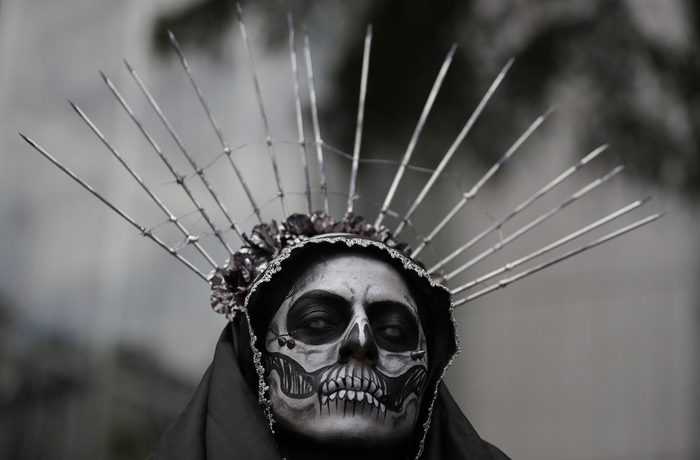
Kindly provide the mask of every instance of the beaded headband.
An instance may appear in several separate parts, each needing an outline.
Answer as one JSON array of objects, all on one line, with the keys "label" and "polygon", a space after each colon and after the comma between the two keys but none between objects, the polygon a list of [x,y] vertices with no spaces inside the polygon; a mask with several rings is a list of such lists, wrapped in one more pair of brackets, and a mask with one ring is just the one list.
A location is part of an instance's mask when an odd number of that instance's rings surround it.
[{"label": "beaded headband", "polygon": [[[171,42],[221,144],[222,152],[240,183],[259,223],[247,234],[233,217],[207,177],[206,167],[201,167],[187,148],[152,95],[131,65],[125,61],[128,71],[194,171],[190,177],[179,173],[170,160],[109,78],[102,74],[105,83],[187,195],[210,230],[210,234],[194,234],[161,200],[80,108],[71,102],[75,110],[166,216],[166,221],[180,232],[183,239],[173,246],[158,236],[155,228],[147,228],[111,202],[30,138],[20,134],[35,149],[138,230],[211,285],[211,306],[231,319],[237,310],[243,308],[246,296],[255,280],[282,251],[311,237],[331,233],[347,233],[376,240],[416,258],[428,246],[467,203],[473,200],[484,185],[518,150],[551,113],[550,108],[536,119],[491,168],[465,193],[456,197],[454,207],[421,238],[414,250],[399,240],[402,230],[411,223],[414,213],[439,179],[511,67],[512,59],[501,70],[409,208],[402,215],[392,208],[397,189],[407,169],[431,109],[455,54],[456,45],[450,49],[439,71],[386,196],[375,201],[381,203],[374,224],[354,214],[355,203],[358,198],[357,186],[372,37],[372,27],[368,27],[365,41],[353,153],[348,156],[352,161],[346,207],[339,220],[333,219],[329,206],[324,154],[337,151],[322,140],[308,31],[303,25],[303,48],[311,112],[313,140],[306,139],[294,26],[290,15],[288,21],[289,49],[298,134],[298,144],[304,182],[305,209],[295,213],[290,213],[277,159],[276,144],[271,133],[241,8],[237,5],[238,21],[265,135],[265,140],[274,175],[274,186],[285,218],[279,225],[273,220],[266,222],[242,171],[236,161],[235,149],[230,146],[207,103],[190,67],[173,34],[169,32]],[[557,205],[507,236],[501,233],[504,224],[541,198],[606,150],[607,146],[601,146],[548,182],[511,211],[456,248],[427,270],[435,280],[444,284],[544,222],[619,173],[624,168],[620,165],[566,198]],[[451,289],[457,306],[468,302],[658,219],[663,213],[653,214],[561,254],[512,274],[514,270],[642,206],[649,198],[636,201],[575,231],[537,250]],[[313,211],[308,157],[314,155],[318,164],[321,211]],[[228,261],[220,266],[200,243],[200,237],[210,236],[219,241],[227,253]],[[199,177],[216,204],[208,209],[203,207],[188,183]],[[461,260],[462,254],[496,231],[500,234],[499,242],[475,256]],[[202,268],[181,254],[182,246],[193,246],[206,262],[207,268]],[[225,230],[233,230],[243,245],[239,250],[233,250]],[[394,230],[382,223],[387,215],[403,216]],[[225,217],[226,227],[217,226],[212,216],[215,212]]]}]

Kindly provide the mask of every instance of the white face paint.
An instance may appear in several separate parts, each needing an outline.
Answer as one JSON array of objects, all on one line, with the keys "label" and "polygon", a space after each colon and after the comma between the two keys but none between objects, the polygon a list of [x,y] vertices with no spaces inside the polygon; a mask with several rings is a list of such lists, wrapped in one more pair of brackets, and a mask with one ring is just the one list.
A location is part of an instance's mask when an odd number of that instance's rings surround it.
[{"label": "white face paint", "polygon": [[403,279],[393,267],[377,259],[358,255],[338,255],[312,266],[298,277],[293,294],[285,299],[271,321],[265,340],[265,366],[272,410],[280,429],[326,445],[359,441],[362,448],[372,449],[405,444],[413,430],[426,384],[428,363],[427,343],[419,318],[416,303]]}]

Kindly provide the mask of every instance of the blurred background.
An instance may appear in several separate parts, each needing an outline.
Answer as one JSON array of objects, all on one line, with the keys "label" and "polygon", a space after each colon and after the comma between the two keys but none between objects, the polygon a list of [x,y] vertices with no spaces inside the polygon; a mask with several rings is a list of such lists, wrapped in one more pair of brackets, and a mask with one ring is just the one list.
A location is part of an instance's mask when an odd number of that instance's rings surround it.
[{"label": "blurred background", "polygon": [[[608,151],[502,229],[505,237],[622,162],[628,169],[450,285],[455,286],[528,253],[635,200],[653,194],[654,200],[625,221],[604,229],[597,236],[662,209],[669,215],[649,226],[457,309],[462,352],[446,377],[450,388],[479,434],[516,459],[700,459],[699,265],[700,129],[700,6],[691,0],[650,0],[286,1],[242,2],[264,101],[291,208],[305,210],[287,37],[287,11],[294,13],[302,79],[301,22],[309,27],[324,141],[338,150],[326,149],[331,211],[338,218],[344,213],[352,152],[365,29],[371,22],[374,33],[370,67],[357,211],[373,222],[443,60],[453,42],[459,47],[391,210],[401,213],[408,208],[507,59],[517,59],[501,87],[402,236],[415,246],[542,112],[554,104],[558,108],[421,256],[428,266],[505,214],[600,144],[611,143]],[[174,31],[266,218],[281,218],[262,125],[232,0],[62,0],[0,0],[0,434],[0,459],[138,459],[146,456],[170,421],[183,409],[212,358],[214,345],[226,321],[208,307],[208,286],[40,156],[17,135],[18,130],[32,138],[142,224],[175,245],[182,235],[167,231],[165,217],[67,103],[67,98],[81,107],[113,144],[222,264],[227,257],[145,139],[103,83],[99,69],[111,79],[208,208],[213,208],[189,165],[125,69],[121,58],[129,60],[246,232],[257,222],[169,41],[165,29]],[[315,208],[321,208],[314,148],[308,148]],[[308,139],[312,139],[306,84],[301,85]],[[187,248],[183,252],[207,272],[206,264]],[[500,240],[494,233],[471,256]],[[384,223],[394,227],[399,219],[389,216]]]}]

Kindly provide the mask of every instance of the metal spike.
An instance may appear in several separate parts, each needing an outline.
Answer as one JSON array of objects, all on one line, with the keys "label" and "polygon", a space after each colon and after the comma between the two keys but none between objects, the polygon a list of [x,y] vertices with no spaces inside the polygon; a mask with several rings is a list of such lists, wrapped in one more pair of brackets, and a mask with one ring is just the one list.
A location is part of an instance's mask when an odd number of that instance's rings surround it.
[{"label": "metal spike", "polygon": [[392,200],[404,173],[423,128],[443,81],[452,61],[457,45],[453,44],[444,61],[433,85],[408,145],[389,190],[375,222],[374,227],[379,228],[388,210]]},{"label": "metal spike", "polygon": [[[577,163],[569,168],[531,196],[505,216],[477,235],[465,244],[456,250],[449,256],[441,261],[430,269],[431,273],[440,269],[448,262],[499,228],[526,208],[573,174],[608,148],[607,144],[596,149],[587,155]],[[438,226],[437,231],[445,225],[445,221],[452,218],[452,214],[456,213],[458,209],[454,208],[448,215]],[[426,243],[422,243],[417,249],[423,249]],[[429,237],[433,236],[437,232],[433,231]],[[412,254],[415,258],[416,251]]]},{"label": "metal spike", "polygon": [[454,307],[459,306],[494,291],[505,287],[509,284],[524,278],[541,270],[613,239],[661,218],[666,213],[657,213],[627,226],[593,241],[586,245],[579,247],[551,260],[519,273],[509,278],[503,279],[498,283],[459,300],[454,303]]},{"label": "metal spike", "polygon": [[484,108],[504,78],[515,60],[511,58],[504,67],[491,85],[459,134],[441,161],[437,168],[424,187],[395,231],[393,235],[395,239],[409,220],[415,210],[421,203],[456,151],[482,112]]},{"label": "metal spike", "polygon": [[[502,239],[499,243],[470,260],[444,277],[447,281],[500,249],[559,212],[578,199],[607,181],[623,170],[624,166],[618,166],[606,175],[592,182],[572,195],[566,200],[552,209],[518,230],[506,238]],[[444,263],[449,262],[446,258]]]},{"label": "metal spike", "polygon": [[[69,102],[73,108],[109,150],[127,170],[166,215],[168,217],[168,221],[173,222],[186,238],[186,242],[192,243],[211,265],[215,268],[218,266],[211,256],[207,253],[197,240],[197,237],[191,234],[187,229],[150,188],[145,183],[139,175],[128,163],[116,149],[111,144],[97,127],[77,105],[70,101]],[[105,79],[107,78],[101,73]]]},{"label": "metal spike", "polygon": [[302,28],[304,43],[305,59],[306,65],[310,99],[312,112],[312,118],[315,140],[315,145],[320,173],[320,187],[322,195],[324,212],[329,216],[328,193],[325,172],[325,167],[323,155],[323,141],[321,136],[315,86],[308,31],[306,25],[302,23]]},{"label": "metal spike", "polygon": [[363,57],[359,102],[358,105],[358,113],[353,154],[352,170],[348,198],[347,213],[353,212],[354,208],[354,202],[356,199],[356,193],[357,175],[359,166],[360,148],[362,136],[364,117],[364,113],[367,85],[369,65],[370,52],[372,37],[372,27],[370,23],[367,28]]},{"label": "metal spike", "polygon": [[[238,225],[231,217],[223,202],[220,199],[206,177],[203,169],[199,167],[193,157],[191,156],[148,90],[138,79],[139,86],[175,141],[198,175],[228,220],[231,227],[244,242],[246,238],[242,230]],[[157,153],[163,158],[165,155],[152,137],[145,128],[143,124],[137,117],[126,101],[115,86],[108,77],[101,72],[102,77],[110,90],[144,135]]]},{"label": "metal spike", "polygon": [[91,186],[80,178],[31,139],[21,133],[18,134],[36,150],[74,180],[96,197],[133,226],[139,230],[141,234],[149,238],[185,265],[202,279],[208,282],[208,277],[202,273],[199,269],[156,236],[149,230],[139,224],[132,218],[105,198]]},{"label": "metal spike", "polygon": [[[173,33],[168,29],[168,34],[174,49],[179,58],[198,97],[202,106],[206,113],[228,159],[248,198],[256,216],[260,223],[263,223],[259,208],[240,170],[234,161],[232,155],[232,151],[222,133],[205,99],[201,90],[195,80],[190,67]],[[218,198],[214,198],[222,209],[229,221],[234,225],[233,221],[224,209],[223,204],[219,202]],[[191,157],[185,153],[192,163]],[[199,174],[198,168],[193,165]],[[181,147],[184,153],[186,151]]]},{"label": "metal spike", "polygon": [[[155,142],[143,125],[120,94],[113,85],[108,85],[113,94],[147,139],[155,151],[164,162],[175,178],[177,183],[181,185],[195,206],[212,230],[217,238],[231,255],[235,252],[233,250],[224,239],[220,230],[218,230],[205,209],[198,201],[185,181],[185,177],[179,174],[165,154]],[[184,149],[181,145],[179,137],[172,128],[160,108],[135,71],[125,59],[125,63],[129,72],[148,100],[150,104],[177,143]],[[234,227],[240,237],[245,241],[242,233],[238,228]]]},{"label": "metal spike", "polygon": [[310,182],[307,157],[306,156],[306,143],[304,127],[298,67],[296,50],[295,45],[295,38],[293,22],[291,13],[288,13],[288,28],[290,56],[294,88],[296,117],[299,140],[300,157],[304,175],[305,185],[305,194],[307,207],[307,211],[310,216],[313,212],[313,208],[311,199]]},{"label": "metal spike", "polygon": [[546,246],[519,259],[463,285],[451,290],[453,295],[471,288],[505,272],[510,271],[516,267],[567,243],[615,219],[624,215],[641,206],[650,200],[650,196],[646,198],[636,201],[605,217],[566,236]]},{"label": "metal spike", "polygon": [[[464,194],[460,201],[453,209],[423,241],[421,245],[411,254],[415,258],[421,251],[435,236],[456,214],[469,200],[473,199],[481,188],[495,173],[519,148],[544,121],[554,108],[552,107],[534,121],[529,127],[478,182],[474,185],[470,191]],[[404,221],[411,217],[407,215]]]},{"label": "metal spike", "polygon": [[258,78],[255,68],[250,45],[243,20],[241,7],[237,2],[236,7],[238,21],[248,61],[250,71],[253,81],[255,92],[265,131],[266,141],[271,159],[279,197],[282,206],[283,212],[285,218],[289,215],[287,207],[286,200],[279,171],[276,155],[272,138],[270,134],[269,125],[264,106]]}]

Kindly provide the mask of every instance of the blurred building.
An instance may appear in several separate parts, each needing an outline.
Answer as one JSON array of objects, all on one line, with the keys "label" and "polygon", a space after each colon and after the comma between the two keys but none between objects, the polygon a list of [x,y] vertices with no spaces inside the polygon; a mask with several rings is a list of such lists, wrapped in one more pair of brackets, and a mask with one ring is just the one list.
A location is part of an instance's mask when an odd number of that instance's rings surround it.
[{"label": "blurred building", "polygon": [[36,344],[16,336],[28,332],[8,321],[0,325],[0,341],[13,345],[0,347],[0,457],[7,459],[106,459],[114,460],[143,459],[148,455],[162,432],[184,408],[196,388],[193,382],[166,370],[152,357],[142,351],[119,347],[109,352],[93,353],[83,344],[71,342],[65,337],[42,337]]}]

